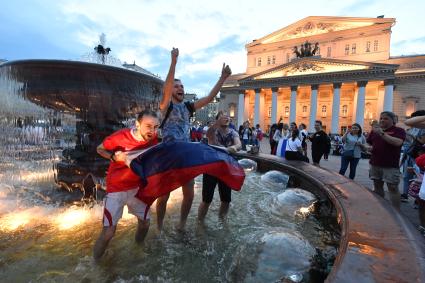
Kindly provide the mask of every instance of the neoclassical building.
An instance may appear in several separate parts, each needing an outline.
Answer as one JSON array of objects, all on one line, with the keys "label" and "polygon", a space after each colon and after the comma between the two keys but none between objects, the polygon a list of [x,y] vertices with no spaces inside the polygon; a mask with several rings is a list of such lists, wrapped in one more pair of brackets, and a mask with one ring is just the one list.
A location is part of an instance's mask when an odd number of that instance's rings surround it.
[{"label": "neoclassical building", "polygon": [[[394,18],[314,17],[305,18],[293,24],[247,44],[247,68],[245,73],[231,75],[221,90],[219,110],[227,110],[239,126],[248,119],[252,125],[259,124],[265,130],[282,117],[285,123],[293,122],[305,123],[311,132],[315,120],[321,120],[327,132],[341,133],[354,122],[361,124],[366,130],[370,130],[370,122],[379,118],[379,113],[385,110],[394,111],[399,117],[400,123],[415,110],[425,109],[425,55],[390,57],[391,29],[396,22]],[[307,41],[311,43],[310,53],[316,45],[313,56],[299,57],[294,51],[296,45],[298,53]]]}]

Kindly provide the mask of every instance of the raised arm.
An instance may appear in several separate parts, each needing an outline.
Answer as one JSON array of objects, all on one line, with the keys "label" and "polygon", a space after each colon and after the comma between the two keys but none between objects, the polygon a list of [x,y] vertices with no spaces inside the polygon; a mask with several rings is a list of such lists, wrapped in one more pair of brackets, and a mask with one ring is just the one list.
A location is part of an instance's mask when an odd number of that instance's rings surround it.
[{"label": "raised arm", "polygon": [[171,100],[172,93],[174,85],[175,71],[176,66],[179,53],[179,52],[178,48],[173,48],[171,52],[171,62],[168,74],[167,75],[165,83],[164,83],[162,100],[161,101],[159,107],[161,111],[165,110],[169,105]]},{"label": "raised arm", "polygon": [[194,103],[194,107],[196,111],[197,110],[203,107],[212,101],[216,95],[217,95],[226,79],[231,75],[231,70],[229,66],[224,63],[223,64],[221,75],[219,79],[213,88],[210,92],[209,95],[198,100]]},{"label": "raised arm", "polygon": [[404,123],[408,126],[418,128],[425,128],[425,116],[417,116],[406,120]]}]

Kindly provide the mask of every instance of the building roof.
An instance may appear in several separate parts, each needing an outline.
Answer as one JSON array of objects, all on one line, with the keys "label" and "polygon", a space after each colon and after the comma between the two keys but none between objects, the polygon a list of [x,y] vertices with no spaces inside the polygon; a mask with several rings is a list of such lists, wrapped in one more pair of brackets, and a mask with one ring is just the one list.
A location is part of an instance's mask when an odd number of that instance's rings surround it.
[{"label": "building roof", "polygon": [[395,18],[375,18],[353,17],[315,16],[309,16],[281,29],[278,30],[270,34],[253,41],[253,42],[246,45],[246,48],[260,44],[266,44],[299,38],[308,38],[315,35],[348,30],[353,29],[359,29],[374,26],[378,26],[381,28],[391,28],[395,23]]}]

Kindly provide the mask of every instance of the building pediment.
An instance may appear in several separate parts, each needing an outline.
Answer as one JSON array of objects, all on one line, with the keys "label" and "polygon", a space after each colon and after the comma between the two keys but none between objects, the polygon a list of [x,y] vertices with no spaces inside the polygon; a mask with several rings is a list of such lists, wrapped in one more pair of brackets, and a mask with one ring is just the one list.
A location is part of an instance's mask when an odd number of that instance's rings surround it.
[{"label": "building pediment", "polygon": [[247,45],[266,44],[288,40],[292,39],[310,37],[315,35],[352,29],[388,23],[392,25],[396,20],[392,18],[364,18],[342,17],[314,17],[308,17],[259,39]]},{"label": "building pediment", "polygon": [[352,61],[333,59],[323,59],[319,57],[306,57],[308,58],[295,59],[290,62],[268,70],[252,75],[242,80],[242,81],[251,80],[259,80],[276,78],[302,76],[315,74],[316,75],[320,74],[333,73],[346,72],[364,70],[378,69],[385,70],[383,69],[393,70],[397,68],[397,65],[372,63],[366,62]]}]

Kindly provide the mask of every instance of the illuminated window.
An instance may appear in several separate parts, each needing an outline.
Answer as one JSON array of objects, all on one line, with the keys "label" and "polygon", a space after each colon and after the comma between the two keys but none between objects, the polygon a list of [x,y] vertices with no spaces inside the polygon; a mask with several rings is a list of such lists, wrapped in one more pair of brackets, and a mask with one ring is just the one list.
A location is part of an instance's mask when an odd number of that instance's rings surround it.
[{"label": "illuminated window", "polygon": [[303,106],[302,111],[304,113],[308,112],[307,111],[307,106]]},{"label": "illuminated window", "polygon": [[378,51],[378,40],[374,40],[374,46],[373,51]]},{"label": "illuminated window", "polygon": [[268,109],[268,116],[270,119],[271,115],[272,109],[270,106]]},{"label": "illuminated window", "polygon": [[343,105],[342,108],[342,116],[346,117],[348,112],[348,106],[347,105]]},{"label": "illuminated window", "polygon": [[289,108],[290,107],[286,106],[284,111],[285,117],[288,117],[289,115]]},{"label": "illuminated window", "polygon": [[270,65],[271,63],[271,58],[269,55],[267,58],[267,65]]},{"label": "illuminated window", "polygon": [[272,64],[274,65],[276,62],[276,57],[274,54],[272,57]]},{"label": "illuminated window", "polygon": [[329,47],[331,46],[327,47],[327,57],[331,57],[331,47]]},{"label": "illuminated window", "polygon": [[346,44],[345,47],[345,55],[349,55],[349,52],[350,48],[349,44]]},{"label": "illuminated window", "polygon": [[257,66],[261,66],[261,60],[262,62],[261,57],[259,57],[257,62]]},{"label": "illuminated window", "polygon": [[406,109],[405,113],[406,117],[410,117],[412,113],[416,111],[416,100],[408,100],[410,101],[406,101],[406,106],[405,111]]},{"label": "illuminated window", "polygon": [[235,116],[235,110],[236,106],[234,104],[230,104],[229,107],[229,116],[232,118],[236,117]]},{"label": "illuminated window", "polygon": [[327,109],[326,105],[323,105],[322,108],[322,117],[326,117],[327,113]]},{"label": "illuminated window", "polygon": [[352,49],[351,47],[352,52],[350,53],[355,54],[356,54],[356,43],[353,43],[352,45]]},{"label": "illuminated window", "polygon": [[371,43],[372,42],[368,41],[366,43],[366,50],[364,51],[369,52],[370,52],[370,49]]}]

